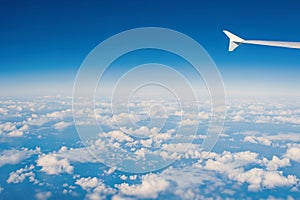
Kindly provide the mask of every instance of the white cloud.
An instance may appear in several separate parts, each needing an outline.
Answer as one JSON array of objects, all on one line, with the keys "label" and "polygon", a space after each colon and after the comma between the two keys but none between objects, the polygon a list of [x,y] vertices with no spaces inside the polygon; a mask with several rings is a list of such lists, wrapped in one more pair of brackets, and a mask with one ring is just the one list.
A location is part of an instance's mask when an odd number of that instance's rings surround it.
[{"label": "white cloud", "polygon": [[102,183],[104,182],[100,182],[98,186],[93,189],[92,192],[88,193],[87,192],[86,199],[91,200],[98,200],[107,199],[107,195],[110,195],[115,193],[115,190],[109,187],[105,186],[106,185]]},{"label": "white cloud", "polygon": [[127,176],[123,174],[123,175],[120,176],[120,179],[125,180],[127,180],[128,177]]},{"label": "white cloud", "polygon": [[298,133],[282,133],[284,134],[271,135],[267,136],[267,138],[273,141],[287,141],[300,142],[300,134]]},{"label": "white cloud", "polygon": [[53,125],[56,130],[62,130],[72,125],[74,123],[70,122],[66,122],[62,121],[57,123],[56,123]]},{"label": "white cloud", "polygon": [[113,131],[111,131],[105,134],[108,137],[112,140],[115,141],[122,142],[126,142],[124,141],[129,142],[134,140],[129,136],[121,131],[117,130]]},{"label": "white cloud", "polygon": [[155,174],[148,174],[143,176],[142,175],[142,180],[141,184],[132,185],[126,184],[128,183],[123,183],[119,185],[116,185],[117,188],[119,188],[120,192],[125,195],[129,196],[133,196],[139,198],[157,198],[159,193],[165,191],[169,186],[169,182],[164,179],[161,177]]},{"label": "white cloud", "polygon": [[72,174],[73,172],[73,166],[70,165],[69,161],[65,158],[61,158],[54,154],[43,154],[45,155],[40,155],[37,161],[37,166],[41,166],[42,167],[41,171],[45,172],[45,173],[53,175],[56,174],[65,173]]},{"label": "white cloud", "polygon": [[[27,120],[27,124],[35,126],[41,126],[45,124],[46,123],[53,121],[62,120],[66,118],[67,117],[71,117],[72,111],[71,109],[65,109],[67,110],[57,111],[56,111],[49,113],[41,115],[39,115],[39,116],[35,114],[28,118]],[[60,125],[62,126],[63,124],[59,124],[56,126],[60,127]]]},{"label": "white cloud", "polygon": [[36,154],[40,153],[40,148],[36,148],[35,150],[30,150],[26,148],[24,148],[20,150],[15,149],[7,150],[2,151],[0,154],[0,167],[7,164],[16,164],[22,161],[23,160],[28,158],[34,154]]},{"label": "white cloud", "polygon": [[258,161],[257,156],[258,158],[258,154],[248,151],[243,152],[231,153],[226,151],[221,154],[221,156],[218,156],[214,159],[208,159],[204,168],[205,169],[213,170],[229,174],[233,172],[234,171],[240,171],[240,167],[246,166],[247,165],[251,163],[257,163]]},{"label": "white cloud", "polygon": [[99,162],[84,148],[72,148],[68,149],[66,146],[62,146],[59,150],[59,151],[41,155],[39,156],[37,161],[37,166],[39,166],[43,168],[40,170],[48,174],[56,174],[65,173],[72,174],[73,172],[73,166],[71,166],[70,162],[90,163],[94,163]]},{"label": "white cloud", "polygon": [[15,123],[9,122],[7,122],[3,124],[0,124],[0,135],[3,135],[11,137],[20,137],[29,132],[29,126],[26,124],[25,124],[18,128],[16,121]]},{"label": "white cloud", "polygon": [[33,184],[38,184],[39,182],[39,181],[35,179],[35,175],[31,170],[35,169],[34,168],[33,164],[28,167],[22,168],[14,172],[12,172],[9,174],[9,178],[7,179],[7,183],[22,183],[25,179],[27,176],[29,179],[29,181],[35,183]]},{"label": "white cloud", "polygon": [[294,146],[289,146],[286,152],[285,157],[290,158],[292,160],[297,161],[295,162],[300,162],[300,147]]},{"label": "white cloud", "polygon": [[68,159],[71,162],[90,163],[94,163],[98,162],[88,151],[86,148],[69,148],[69,150],[66,146],[62,146],[59,150],[60,151],[56,152],[52,153],[56,155],[59,157]]},{"label": "white cloud", "polygon": [[130,175],[129,178],[131,180],[136,180],[137,176],[138,175]]},{"label": "white cloud", "polygon": [[179,122],[181,126],[191,126],[198,125],[199,124],[199,120],[191,119],[187,118],[189,119],[185,119]]},{"label": "white cloud", "polygon": [[60,111],[55,111],[51,113],[46,114],[46,117],[51,118],[58,119],[62,119],[68,116],[71,116],[72,112],[72,111],[71,109],[68,109]]},{"label": "white cloud", "polygon": [[115,192],[115,190],[109,187],[105,186],[105,185],[102,180],[101,180],[96,177],[89,177],[85,178],[81,178],[77,180],[76,180],[75,184],[80,185],[82,189],[87,191],[86,199],[94,200],[98,200],[105,199],[108,194],[114,194]]},{"label": "white cloud", "polygon": [[99,183],[99,182],[98,178],[94,177],[95,178],[88,177],[86,178],[81,178],[77,180],[76,180],[75,184],[79,185],[83,188],[81,189],[88,190],[95,188]]},{"label": "white cloud", "polygon": [[[265,159],[261,160],[258,159],[258,154],[251,152],[247,151],[245,152],[241,152],[235,153],[225,152],[213,159],[208,159],[205,163],[203,167],[204,169],[217,171],[227,175],[229,179],[235,180],[242,183],[247,183],[250,185],[248,187],[249,191],[256,191],[263,188],[267,188],[271,189],[276,187],[285,186],[292,186],[298,183],[298,179],[293,175],[284,176],[282,172],[276,170],[281,167],[289,166],[289,159],[285,158],[281,159],[275,156],[270,160]],[[262,164],[266,166],[266,170],[258,168],[254,168],[244,171],[244,167],[250,164]]]},{"label": "white cloud", "polygon": [[38,200],[45,200],[49,199],[52,195],[53,194],[49,191],[45,192],[40,192],[36,193],[35,198]]},{"label": "white cloud", "polygon": [[160,130],[156,127],[149,128],[145,126],[140,126],[140,127],[136,129],[129,128],[127,129],[126,127],[122,127],[119,129],[125,132],[125,133],[139,137],[149,137],[154,135],[158,133],[159,131]]},{"label": "white cloud", "polygon": [[251,136],[247,136],[244,138],[244,142],[248,142],[258,144],[264,144],[262,145],[270,146],[272,143],[268,138],[264,137]]},{"label": "white cloud", "polygon": [[296,176],[288,175],[287,177],[283,176],[282,172],[276,171],[265,171],[262,169],[256,168],[255,168],[248,170],[248,171],[235,174],[232,175],[231,178],[240,182],[243,183],[247,182],[249,185],[248,187],[249,191],[256,191],[264,187],[270,189],[274,188],[278,186],[292,186],[296,184],[297,184],[298,180]]},{"label": "white cloud", "polygon": [[287,158],[285,158],[281,159],[276,156],[274,156],[273,155],[272,160],[268,160],[265,158],[262,160],[265,165],[266,165],[268,171],[269,170],[277,170],[278,168],[287,167],[285,166],[290,166],[290,160]]}]

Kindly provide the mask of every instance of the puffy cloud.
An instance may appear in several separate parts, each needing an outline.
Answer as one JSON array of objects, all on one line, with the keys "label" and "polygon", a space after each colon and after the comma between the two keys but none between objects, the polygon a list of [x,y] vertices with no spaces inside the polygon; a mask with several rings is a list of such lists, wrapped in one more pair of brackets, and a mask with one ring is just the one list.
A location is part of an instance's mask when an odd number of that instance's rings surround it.
[{"label": "puffy cloud", "polygon": [[107,137],[111,138],[111,139],[119,142],[132,141],[134,140],[129,136],[121,131],[117,130],[115,131],[111,131],[107,133],[106,134]]},{"label": "puffy cloud", "polygon": [[277,170],[278,168],[287,167],[285,166],[290,166],[290,160],[287,158],[285,158],[281,159],[276,156],[273,156],[271,161],[270,159],[270,161],[264,158],[263,161],[263,162],[266,166],[268,171],[269,170]]},{"label": "puffy cloud", "polygon": [[[245,152],[241,152],[235,153],[225,152],[220,156],[218,156],[213,159],[208,159],[203,167],[205,169],[217,171],[221,173],[226,174],[230,179],[235,180],[242,183],[249,183],[248,189],[251,191],[256,191],[262,188],[267,188],[271,189],[279,186],[292,186],[298,183],[298,179],[293,175],[284,176],[282,172],[276,170],[281,167],[289,166],[289,159],[285,158],[281,159],[275,156],[270,160],[265,159],[260,160],[257,158],[258,154],[247,151]],[[261,164],[265,165],[267,170],[262,169],[258,168],[253,168],[246,171],[243,168],[249,164]]]},{"label": "puffy cloud", "polygon": [[264,144],[262,145],[270,146],[272,143],[268,138],[264,137],[251,136],[247,136],[244,138],[244,142],[248,142],[258,144]]},{"label": "puffy cloud", "polygon": [[77,180],[76,180],[75,184],[80,185],[82,189],[86,190],[88,192],[86,196],[86,199],[94,200],[98,200],[105,199],[108,194],[112,194],[115,193],[115,190],[109,187],[105,186],[105,185],[102,180],[101,180],[96,177],[90,178],[92,177],[89,177],[85,178],[81,178]]},{"label": "puffy cloud", "polygon": [[248,151],[242,152],[232,153],[225,151],[219,156],[213,159],[208,159],[204,168],[205,169],[213,170],[224,173],[229,174],[235,171],[237,172],[240,171],[240,167],[246,166],[247,165],[251,163],[257,163],[258,161],[257,156],[258,158],[258,154]]},{"label": "puffy cloud", "polygon": [[107,195],[110,195],[115,193],[115,190],[111,188],[106,186],[106,185],[101,182],[100,182],[98,186],[93,189],[92,192],[87,193],[86,198],[86,199],[91,200],[98,200],[107,199]]},{"label": "puffy cloud", "polygon": [[30,170],[34,169],[34,167],[33,165],[29,165],[31,166],[29,167],[22,168],[14,172],[11,172],[8,179],[7,178],[7,183],[22,183],[25,179],[27,176],[29,179],[29,181],[35,183],[33,184],[37,184],[39,181],[35,179],[35,174]]},{"label": "puffy cloud", "polygon": [[73,172],[73,166],[71,166],[70,162],[90,163],[94,163],[99,162],[84,148],[72,148],[68,149],[66,146],[62,146],[57,152],[53,152],[46,154],[40,155],[37,161],[37,166],[41,166],[43,168],[40,170],[48,174],[56,174],[65,173],[72,174]]},{"label": "puffy cloud", "polygon": [[127,176],[123,174],[123,175],[120,176],[120,179],[125,180],[127,180],[128,177]]},{"label": "puffy cloud", "polygon": [[126,184],[128,183],[123,183],[119,185],[116,185],[117,188],[119,188],[120,192],[125,195],[130,196],[134,196],[138,198],[157,198],[159,193],[165,191],[169,186],[169,182],[164,179],[161,177],[155,174],[148,174],[143,176],[142,175],[142,180],[141,184],[132,185]]},{"label": "puffy cloud", "polygon": [[121,127],[121,131],[122,130],[126,133],[132,135],[134,135],[138,137],[139,136],[148,137],[146,136],[151,136],[158,133],[159,131],[160,130],[156,127],[149,128],[145,126],[142,126],[134,130],[131,128]]},{"label": "puffy cloud", "polygon": [[81,178],[77,180],[76,180],[75,184],[79,185],[83,188],[81,189],[88,190],[95,188],[99,183],[99,181],[95,176],[94,178],[88,177],[86,178]]},{"label": "puffy cloud", "polygon": [[46,192],[40,192],[36,193],[35,198],[38,200],[45,200],[49,199],[52,195],[52,193],[48,191]]},{"label": "puffy cloud", "polygon": [[[67,117],[71,117],[72,111],[71,109],[65,109],[67,110],[57,111],[56,111],[49,113],[41,115],[39,115],[39,116],[35,114],[28,118],[27,120],[27,124],[35,126],[41,126],[45,124],[46,123],[53,121],[61,120],[66,118]],[[62,123],[57,125],[58,128],[63,127],[63,125],[67,125]]]},{"label": "puffy cloud", "polygon": [[28,133],[29,127],[27,124],[25,124],[18,128],[17,125],[17,123],[7,122],[3,124],[0,124],[0,135],[3,135],[11,137],[20,137],[24,135],[26,133]]},{"label": "puffy cloud", "polygon": [[58,119],[62,119],[68,116],[71,116],[72,112],[72,111],[71,109],[68,109],[60,111],[55,111],[51,113],[46,114],[46,117],[51,118]]},{"label": "puffy cloud", "polygon": [[40,148],[37,147],[35,150],[30,150],[26,148],[20,149],[22,150],[13,149],[9,150],[5,150],[0,153],[0,167],[7,164],[16,164],[22,161],[23,160],[28,158],[34,154],[36,154],[40,153]]},{"label": "puffy cloud", "polygon": [[68,159],[71,162],[90,163],[94,163],[98,162],[88,151],[86,148],[69,148],[69,150],[66,146],[62,146],[58,152],[56,152],[52,153],[56,155],[59,157]]},{"label": "puffy cloud", "polygon": [[65,173],[72,174],[73,172],[73,166],[71,166],[68,160],[64,158],[61,158],[54,154],[46,154],[39,156],[38,160],[37,161],[37,166],[41,166],[42,167],[41,171],[45,172],[45,173],[53,175],[56,174]]},{"label": "puffy cloud", "polygon": [[278,186],[292,186],[296,184],[297,184],[298,180],[296,177],[297,176],[289,175],[287,177],[283,176],[282,172],[278,171],[265,171],[262,169],[257,168],[253,168],[245,172],[235,174],[231,176],[231,178],[243,183],[247,182],[249,184],[248,189],[251,191],[256,191],[262,188],[263,187],[270,189],[274,188]]},{"label": "puffy cloud", "polygon": [[295,162],[300,162],[300,147],[294,146],[289,146],[285,154],[285,157],[290,158],[292,160],[297,161]]},{"label": "puffy cloud", "polygon": [[129,178],[131,180],[136,180],[137,176],[138,175],[130,175]]}]

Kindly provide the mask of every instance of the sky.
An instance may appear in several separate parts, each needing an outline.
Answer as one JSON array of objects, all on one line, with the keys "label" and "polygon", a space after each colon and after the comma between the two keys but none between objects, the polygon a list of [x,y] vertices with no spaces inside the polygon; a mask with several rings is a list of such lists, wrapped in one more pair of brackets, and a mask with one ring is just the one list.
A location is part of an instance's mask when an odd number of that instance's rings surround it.
[{"label": "sky", "polygon": [[60,94],[71,95],[73,83],[78,69],[88,53],[101,42],[113,35],[126,30],[142,27],[162,27],[172,29],[186,34],[202,45],[215,62],[223,78],[227,93],[257,93],[262,94],[270,92],[278,95],[285,94],[298,95],[300,80],[300,61],[299,56],[300,50],[246,45],[241,46],[233,52],[227,52],[228,41],[222,30],[227,29],[243,38],[290,41],[300,41],[300,2],[295,0],[279,1],[268,1],[246,0],[241,3],[233,0],[225,1],[210,0],[190,1],[147,1],[47,1],[33,1],[0,0],[0,84],[1,96]]}]

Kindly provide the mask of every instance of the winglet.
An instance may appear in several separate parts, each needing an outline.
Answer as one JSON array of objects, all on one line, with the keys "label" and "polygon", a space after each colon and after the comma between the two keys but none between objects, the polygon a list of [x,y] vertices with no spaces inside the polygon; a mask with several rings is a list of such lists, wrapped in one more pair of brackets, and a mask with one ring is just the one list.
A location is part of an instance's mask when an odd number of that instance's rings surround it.
[{"label": "winglet", "polygon": [[245,41],[241,38],[233,34],[226,30],[223,30],[223,31],[229,39],[229,46],[228,50],[231,51],[232,51],[236,48]]}]

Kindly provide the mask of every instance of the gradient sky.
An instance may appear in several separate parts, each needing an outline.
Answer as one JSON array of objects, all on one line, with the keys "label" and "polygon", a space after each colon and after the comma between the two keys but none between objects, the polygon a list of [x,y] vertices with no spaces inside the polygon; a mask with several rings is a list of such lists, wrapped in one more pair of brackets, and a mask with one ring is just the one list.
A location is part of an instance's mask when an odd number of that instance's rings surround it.
[{"label": "gradient sky", "polygon": [[255,39],[300,41],[300,1],[295,0],[275,1],[269,1],[247,0],[240,2],[232,0],[222,1],[210,0],[188,1],[167,0],[157,1],[150,0],[136,1],[39,1],[30,0],[26,1],[6,0],[0,0],[0,85],[1,95],[22,95],[63,93],[71,95],[73,82],[81,63],[90,51],[102,41],[115,34],[132,28],[152,26],[174,29],[188,35],[200,43],[212,57],[217,65],[223,77],[228,94],[232,91],[255,92],[260,91],[264,92],[271,91],[277,94],[288,93],[297,94],[300,88],[300,50],[257,46],[244,45],[232,52],[227,52],[228,40],[221,30],[226,29],[246,39]]}]

